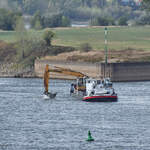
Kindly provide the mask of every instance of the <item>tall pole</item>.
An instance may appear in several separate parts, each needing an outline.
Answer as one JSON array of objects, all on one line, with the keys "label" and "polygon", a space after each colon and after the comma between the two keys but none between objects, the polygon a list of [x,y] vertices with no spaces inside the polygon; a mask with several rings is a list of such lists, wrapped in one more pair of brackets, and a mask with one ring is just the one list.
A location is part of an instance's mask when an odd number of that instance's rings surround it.
[{"label": "tall pole", "polygon": [[107,39],[108,31],[106,26],[105,28],[105,76],[106,78],[107,66],[108,61],[107,63],[108,54],[106,53],[108,53],[107,44]]}]

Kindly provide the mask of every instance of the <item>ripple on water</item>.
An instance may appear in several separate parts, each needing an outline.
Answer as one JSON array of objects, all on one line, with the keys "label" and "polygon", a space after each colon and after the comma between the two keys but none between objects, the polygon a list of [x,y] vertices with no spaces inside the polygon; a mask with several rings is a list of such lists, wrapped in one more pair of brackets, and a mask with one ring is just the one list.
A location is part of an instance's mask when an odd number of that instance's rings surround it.
[{"label": "ripple on water", "polygon": [[[17,150],[38,150],[36,149],[43,150],[51,149],[60,150],[100,150],[150,150],[150,128],[149,124],[150,120],[150,97],[149,99],[150,92],[149,88],[150,86],[150,82],[113,83],[119,97],[119,101],[116,103],[87,103],[76,97],[70,97],[69,90],[71,81],[61,80],[52,80],[50,83],[50,88],[53,87],[53,90],[58,92],[56,99],[50,100],[43,100],[42,96],[43,90],[43,81],[40,79],[0,79],[0,149]],[[91,143],[86,142],[88,130],[91,130],[92,135],[95,139],[95,141]]]}]

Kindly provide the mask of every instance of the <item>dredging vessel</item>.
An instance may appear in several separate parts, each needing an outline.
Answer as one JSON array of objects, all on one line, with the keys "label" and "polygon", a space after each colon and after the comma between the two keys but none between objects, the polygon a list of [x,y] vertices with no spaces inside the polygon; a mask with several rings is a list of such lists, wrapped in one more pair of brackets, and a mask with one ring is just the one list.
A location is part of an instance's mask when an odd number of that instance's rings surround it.
[{"label": "dredging vessel", "polygon": [[113,86],[112,88],[112,83],[109,78],[105,78],[104,80],[98,80],[91,78],[84,74],[80,72],[75,71],[70,69],[54,66],[53,68],[49,68],[49,65],[46,65],[44,76],[44,88],[45,86],[44,96],[46,99],[49,98],[55,98],[55,97],[57,93],[52,93],[48,91],[49,75],[50,72],[59,73],[66,75],[69,75],[77,77],[76,79],[76,83],[72,84],[71,83],[70,95],[74,94],[79,96],[81,97],[82,95],[82,99],[83,101],[92,102],[113,102],[117,101],[117,95],[115,92]]}]

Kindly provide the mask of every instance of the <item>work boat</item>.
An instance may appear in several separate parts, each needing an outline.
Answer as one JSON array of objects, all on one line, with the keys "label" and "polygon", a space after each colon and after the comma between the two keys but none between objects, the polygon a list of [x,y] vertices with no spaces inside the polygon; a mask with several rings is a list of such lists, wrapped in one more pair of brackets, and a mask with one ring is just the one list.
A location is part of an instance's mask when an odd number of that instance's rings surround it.
[{"label": "work boat", "polygon": [[90,78],[86,80],[86,94],[83,98],[83,101],[92,102],[116,102],[117,100],[117,94],[115,92],[113,86],[112,88],[112,83],[109,78],[105,78],[104,80],[98,80]]}]

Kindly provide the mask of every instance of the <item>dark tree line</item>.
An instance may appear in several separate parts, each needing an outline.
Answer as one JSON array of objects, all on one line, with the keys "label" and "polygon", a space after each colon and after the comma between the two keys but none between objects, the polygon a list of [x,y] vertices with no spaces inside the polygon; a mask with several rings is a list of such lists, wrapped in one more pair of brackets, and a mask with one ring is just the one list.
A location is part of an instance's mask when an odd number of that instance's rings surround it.
[{"label": "dark tree line", "polygon": [[18,18],[22,16],[23,15],[19,12],[9,11],[5,9],[0,9],[0,29],[5,30],[14,30],[16,26],[16,22]]},{"label": "dark tree line", "polygon": [[143,8],[149,11],[150,11],[150,0],[143,0],[142,2]]},{"label": "dark tree line", "polygon": [[[111,1],[103,0],[1,0],[0,3],[3,2],[8,2],[9,8],[8,10],[9,12],[11,7],[14,11],[13,7],[16,6],[15,8],[22,12],[22,14],[24,14],[32,16],[31,23],[32,27],[36,29],[40,29],[48,27],[70,26],[70,20],[83,21],[90,21],[91,25],[127,25],[129,21],[134,22],[138,24],[149,24],[149,14],[145,14],[143,10],[149,10],[150,10],[150,0],[143,0],[141,7],[142,8],[137,7],[139,9],[135,10],[136,7],[127,6],[123,6],[121,0],[109,0]],[[3,23],[5,24],[2,15],[1,16],[1,20],[3,20],[1,23],[1,27]],[[12,26],[13,27],[5,27],[10,29],[14,28],[15,24],[14,22]],[[7,22],[11,22],[11,19],[7,19],[10,20]],[[7,18],[9,18],[8,15]]]},{"label": "dark tree line", "polygon": [[[121,5],[121,0],[109,0],[111,1],[105,0],[0,0],[3,1],[8,1],[8,4],[12,5],[12,3],[18,4],[17,5],[18,7],[23,13],[33,15],[37,10],[44,14],[49,12],[58,13],[65,13],[69,11],[70,10],[78,10],[78,8],[103,8],[108,6],[109,5]],[[133,4],[134,1],[135,0],[131,0]],[[145,0],[147,1],[149,0]]]},{"label": "dark tree line", "polygon": [[61,14],[55,14],[47,16],[42,16],[41,17],[40,12],[37,11],[32,18],[31,23],[32,28],[38,29],[45,28],[61,27],[65,27],[70,26],[70,19],[65,16]]}]

